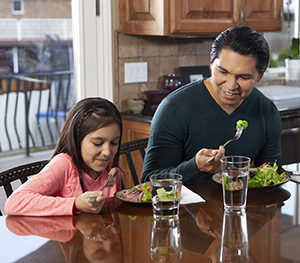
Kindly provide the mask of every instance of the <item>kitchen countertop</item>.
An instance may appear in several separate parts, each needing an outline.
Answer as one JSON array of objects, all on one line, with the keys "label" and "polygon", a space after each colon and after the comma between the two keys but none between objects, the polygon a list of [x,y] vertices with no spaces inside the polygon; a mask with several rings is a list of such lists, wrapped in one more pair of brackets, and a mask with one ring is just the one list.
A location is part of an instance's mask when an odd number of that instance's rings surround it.
[{"label": "kitchen countertop", "polygon": [[[295,87],[276,85],[271,86],[267,86],[259,87],[257,88],[266,96],[272,100],[278,109],[282,118],[282,119],[295,117],[299,117],[300,113],[300,87]],[[142,114],[135,114],[129,111],[130,112],[122,112],[121,114],[123,119],[141,122],[151,123],[152,119],[152,116],[146,116]]]},{"label": "kitchen countertop", "polygon": [[[122,112],[121,115],[123,120],[130,120],[138,122],[149,123],[151,123],[152,119],[152,116],[145,116],[141,114],[137,114],[130,112]],[[291,109],[287,110],[279,109],[280,114],[282,119],[295,117],[299,117],[300,113],[300,103],[298,109]]]},{"label": "kitchen countertop", "polygon": [[138,114],[130,112],[123,112],[121,113],[122,119],[127,120],[137,121],[138,122],[151,123],[152,119],[152,116],[145,116],[141,114]]}]

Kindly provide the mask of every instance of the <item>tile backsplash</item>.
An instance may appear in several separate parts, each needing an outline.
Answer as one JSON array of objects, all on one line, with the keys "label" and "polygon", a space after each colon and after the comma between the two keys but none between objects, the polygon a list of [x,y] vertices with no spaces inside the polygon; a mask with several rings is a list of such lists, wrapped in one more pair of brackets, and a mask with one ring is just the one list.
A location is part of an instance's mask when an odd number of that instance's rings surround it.
[{"label": "tile backsplash", "polygon": [[[142,91],[150,90],[163,89],[163,75],[168,74],[180,74],[179,67],[184,66],[196,66],[209,65],[210,59],[209,55],[214,38],[181,38],[167,37],[145,36],[125,35],[115,30],[114,38],[115,48],[114,53],[115,63],[115,78],[114,101],[120,111],[127,111],[126,102],[128,98],[147,98]],[[147,62],[148,66],[148,81],[140,83],[124,83],[124,64],[132,62]]]},{"label": "tile backsplash", "polygon": [[[152,36],[128,35],[122,34],[117,29],[114,33],[114,45],[115,73],[114,102],[120,111],[125,111],[129,110],[126,105],[127,99],[132,98],[147,98],[142,91],[150,90],[163,89],[163,75],[168,74],[180,74],[179,67],[184,66],[196,66],[209,65],[211,46],[215,37],[187,38],[166,37]],[[148,81],[139,83],[125,83],[124,78],[124,64],[132,62],[147,62],[148,66]],[[256,86],[276,85],[274,84],[285,85],[284,75],[278,78],[269,78],[265,76]]]}]

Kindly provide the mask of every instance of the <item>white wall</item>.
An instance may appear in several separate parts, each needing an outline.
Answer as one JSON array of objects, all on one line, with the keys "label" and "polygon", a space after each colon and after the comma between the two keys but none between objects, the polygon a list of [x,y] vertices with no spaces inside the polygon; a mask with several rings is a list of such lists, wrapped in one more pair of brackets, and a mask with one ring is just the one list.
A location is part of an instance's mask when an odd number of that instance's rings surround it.
[{"label": "white wall", "polygon": [[99,1],[100,5],[100,16],[96,16],[96,10],[95,1],[76,0],[72,0],[73,37],[74,55],[74,63],[76,95],[76,100],[90,96],[100,96],[113,101],[113,58],[112,9],[112,4],[110,0]]}]

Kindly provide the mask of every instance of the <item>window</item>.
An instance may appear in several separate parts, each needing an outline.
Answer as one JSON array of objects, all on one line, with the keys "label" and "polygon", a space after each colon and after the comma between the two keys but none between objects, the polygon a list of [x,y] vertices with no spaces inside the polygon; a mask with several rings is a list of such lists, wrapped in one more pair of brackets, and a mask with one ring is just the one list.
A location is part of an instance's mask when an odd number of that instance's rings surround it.
[{"label": "window", "polygon": [[284,17],[283,32],[273,33],[264,33],[264,37],[265,37],[270,46],[270,68],[272,72],[272,69],[279,71],[281,67],[284,72],[285,63],[284,60],[289,55],[289,51],[291,43],[293,37],[300,37],[298,32],[299,28],[299,9],[298,4],[299,6],[299,0],[288,0],[283,2],[284,6]]},{"label": "window", "polygon": [[24,14],[24,0],[12,0],[12,14]]}]

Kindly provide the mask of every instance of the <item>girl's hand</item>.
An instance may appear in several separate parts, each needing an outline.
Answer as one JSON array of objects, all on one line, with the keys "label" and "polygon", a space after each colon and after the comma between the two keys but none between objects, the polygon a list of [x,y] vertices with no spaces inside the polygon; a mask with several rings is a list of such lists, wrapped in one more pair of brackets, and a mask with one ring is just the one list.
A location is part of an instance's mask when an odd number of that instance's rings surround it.
[{"label": "girl's hand", "polygon": [[[87,191],[75,199],[75,204],[76,208],[82,212],[88,213],[92,213],[96,214],[100,212],[104,204],[106,198],[103,192],[104,191]],[[87,201],[92,197],[94,197],[97,196],[96,200],[94,202],[90,203]]]}]

